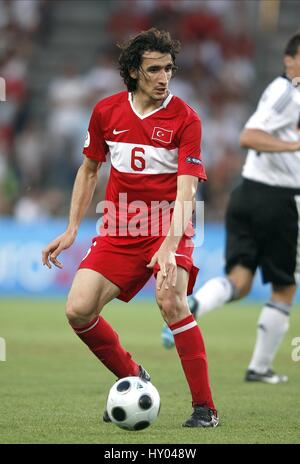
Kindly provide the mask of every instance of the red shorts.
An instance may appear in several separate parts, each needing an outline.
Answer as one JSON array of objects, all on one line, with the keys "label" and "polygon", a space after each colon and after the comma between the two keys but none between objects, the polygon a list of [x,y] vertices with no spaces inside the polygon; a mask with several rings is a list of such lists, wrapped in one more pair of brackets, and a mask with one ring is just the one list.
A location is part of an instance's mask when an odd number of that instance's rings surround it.
[{"label": "red shorts", "polygon": [[[139,237],[131,238],[102,236],[98,236],[92,239],[92,245],[80,265],[79,269],[87,268],[99,272],[106,278],[120,288],[121,292],[118,298],[123,301],[128,302],[142,289],[152,275],[156,276],[159,270],[159,264],[155,265],[153,270],[146,267],[154,254],[159,248],[165,237]],[[188,294],[192,293],[193,288],[198,272],[198,268],[193,265],[192,255],[194,246],[190,237],[184,235],[180,242],[175,255],[177,265],[184,268],[189,274],[188,290]]]}]

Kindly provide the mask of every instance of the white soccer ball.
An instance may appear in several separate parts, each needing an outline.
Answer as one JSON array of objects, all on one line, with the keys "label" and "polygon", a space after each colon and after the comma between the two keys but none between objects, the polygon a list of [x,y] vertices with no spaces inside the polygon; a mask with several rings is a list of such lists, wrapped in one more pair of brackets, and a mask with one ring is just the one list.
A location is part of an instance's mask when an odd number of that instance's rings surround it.
[{"label": "white soccer ball", "polygon": [[156,419],[160,410],[160,396],[157,389],[151,382],[143,380],[139,377],[132,376],[118,380],[110,389],[107,401],[107,412],[112,422],[123,429],[132,430],[141,430],[146,428],[152,424]]}]

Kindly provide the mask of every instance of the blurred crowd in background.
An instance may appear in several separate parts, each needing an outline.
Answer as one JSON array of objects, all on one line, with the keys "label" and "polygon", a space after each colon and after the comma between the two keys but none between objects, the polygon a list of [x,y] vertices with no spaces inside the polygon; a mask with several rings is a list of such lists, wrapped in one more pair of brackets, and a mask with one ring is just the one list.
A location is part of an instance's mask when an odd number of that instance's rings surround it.
[{"label": "blurred crowd in background", "polygon": [[[67,59],[64,69],[58,68],[45,89],[42,102],[46,117],[39,118],[32,104],[34,97],[30,82],[34,50],[37,43],[47,50],[47,44],[53,31],[53,13],[56,3],[50,0],[0,0],[0,76],[6,80],[6,101],[0,103],[0,215],[10,215],[25,221],[67,215],[72,187],[77,170],[82,161],[82,149],[91,112],[95,103],[102,98],[125,88],[117,70],[118,50],[115,44],[153,26],[170,31],[173,37],[182,41],[182,49],[177,61],[179,68],[170,85],[171,92],[184,100],[198,112],[202,120],[203,130],[202,151],[209,181],[201,186],[198,193],[205,202],[205,216],[211,220],[222,220],[230,191],[238,183],[245,153],[239,148],[239,134],[250,113],[251,106],[249,96],[255,78],[254,55],[254,45],[247,27],[247,3],[240,1],[149,0],[145,1],[125,0],[112,2],[111,12],[108,16],[104,32],[106,44],[96,44],[90,68],[83,70]],[[95,216],[95,204],[104,197],[105,182],[109,172],[109,162],[102,166],[96,194],[88,213],[91,217]]]}]

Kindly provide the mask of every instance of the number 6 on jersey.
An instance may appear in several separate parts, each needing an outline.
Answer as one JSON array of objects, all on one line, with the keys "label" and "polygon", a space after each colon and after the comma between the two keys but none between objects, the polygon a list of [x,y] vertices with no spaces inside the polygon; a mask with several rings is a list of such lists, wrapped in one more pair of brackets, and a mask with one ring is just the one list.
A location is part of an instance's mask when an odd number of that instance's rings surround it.
[{"label": "number 6 on jersey", "polygon": [[141,154],[145,155],[145,150],[141,147],[136,147],[132,149],[131,156],[131,168],[135,171],[139,171],[139,172],[144,170],[146,166],[146,164],[145,159],[140,155],[135,154],[138,153],[143,153]]}]

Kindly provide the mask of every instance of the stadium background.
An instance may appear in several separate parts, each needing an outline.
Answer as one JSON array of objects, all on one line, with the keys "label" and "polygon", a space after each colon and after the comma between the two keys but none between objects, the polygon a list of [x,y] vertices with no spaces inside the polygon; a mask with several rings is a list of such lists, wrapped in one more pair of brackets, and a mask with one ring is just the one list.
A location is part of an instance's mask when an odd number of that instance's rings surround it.
[{"label": "stadium background", "polygon": [[183,49],[178,62],[180,69],[171,83],[171,90],[197,109],[203,121],[203,152],[209,180],[199,191],[199,199],[205,200],[205,221],[204,244],[195,250],[196,263],[201,267],[198,284],[222,272],[224,231],[223,218],[230,190],[238,183],[245,154],[238,146],[239,132],[255,106],[259,95],[267,83],[282,71],[282,49],[289,36],[299,28],[300,4],[297,0],[146,0],[0,0],[0,77],[6,80],[6,101],[0,101],[0,362],[0,383],[0,443],[112,443],[117,444],[148,443],[193,443],[197,446],[206,443],[299,443],[300,417],[294,412],[299,410],[299,363],[292,358],[292,341],[300,335],[299,310],[292,311],[290,329],[276,358],[275,369],[289,376],[290,382],[282,386],[254,385],[241,381],[253,348],[257,318],[268,290],[261,287],[259,275],[247,304],[235,303],[200,320],[206,343],[213,391],[221,418],[221,427],[210,431],[186,430],[180,426],[190,413],[190,398],[175,350],[163,350],[160,341],[161,319],[153,299],[151,282],[132,304],[112,303],[105,311],[105,317],[120,334],[123,344],[149,370],[162,398],[162,408],[159,418],[152,427],[136,434],[129,434],[100,420],[109,387],[114,380],[70,330],[64,315],[65,297],[79,261],[85,254],[97,224],[96,204],[103,198],[109,165],[102,170],[94,200],[73,247],[62,255],[64,270],[43,269],[40,260],[42,247],[65,229],[74,176],[82,158],[81,151],[91,110],[95,102],[106,95],[123,88],[116,69],[117,51],[116,42],[152,25],[167,29],[182,41]]},{"label": "stadium background", "polygon": [[[195,250],[195,259],[201,271],[198,277],[198,285],[223,272],[224,212],[230,191],[239,182],[241,169],[245,156],[238,144],[240,130],[252,111],[258,96],[268,81],[282,71],[281,61],[283,45],[291,33],[297,30],[299,6],[296,1],[184,0],[89,0],[81,1],[59,0],[0,0],[0,76],[6,80],[6,102],[1,102],[0,113],[0,295],[20,295],[53,296],[66,294],[77,266],[89,247],[91,237],[96,233],[96,203],[103,199],[109,168],[108,163],[102,166],[97,190],[75,246],[63,255],[64,271],[42,269],[40,261],[40,251],[46,243],[64,230],[75,173],[82,159],[82,148],[92,107],[100,99],[123,88],[117,69],[118,50],[115,44],[144,29],[154,26],[167,29],[182,42],[182,52],[178,60],[179,70],[170,85],[171,91],[181,97],[199,112],[203,122],[203,155],[210,180],[199,189],[198,196],[205,201],[205,239],[203,245]],[[264,298],[267,293],[258,274],[250,299]],[[147,297],[152,293],[153,285],[152,281],[138,297]]]}]

